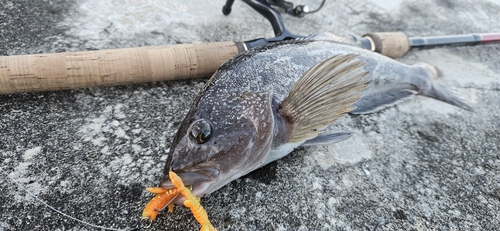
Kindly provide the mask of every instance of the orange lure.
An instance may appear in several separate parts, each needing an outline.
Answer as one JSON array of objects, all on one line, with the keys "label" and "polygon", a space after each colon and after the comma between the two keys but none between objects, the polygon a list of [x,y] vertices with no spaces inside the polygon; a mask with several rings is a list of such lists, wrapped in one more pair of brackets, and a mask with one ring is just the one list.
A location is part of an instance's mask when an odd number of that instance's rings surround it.
[{"label": "orange lure", "polygon": [[142,215],[142,219],[147,219],[154,220],[160,211],[164,209],[168,204],[170,213],[173,211],[173,203],[170,203],[179,195],[180,191],[178,188],[167,189],[156,187],[152,187],[150,188],[146,188],[146,190],[152,193],[156,194],[156,196],[150,200],[143,210]]},{"label": "orange lure", "polygon": [[193,214],[195,218],[202,226],[200,231],[216,231],[216,230],[208,219],[208,215],[203,207],[200,203],[200,199],[191,193],[191,188],[188,188],[183,184],[182,179],[173,172],[169,172],[169,176],[172,182],[176,188],[168,189],[161,188],[157,187],[151,188],[145,188],[150,192],[157,194],[145,207],[142,214],[142,219],[148,219],[151,221],[153,221],[161,210],[168,205],[169,207],[169,211],[172,212],[173,210],[173,205],[172,201],[180,194],[186,198],[184,205],[189,208]]},{"label": "orange lure", "polygon": [[178,175],[173,172],[169,172],[169,176],[171,180],[175,187],[179,189],[180,193],[187,199],[184,201],[184,205],[190,209],[196,220],[200,223],[202,227],[201,227],[200,231],[216,231],[216,230],[211,223],[208,218],[207,213],[203,207],[200,203],[200,199],[191,193],[191,190],[184,186],[182,179]]}]

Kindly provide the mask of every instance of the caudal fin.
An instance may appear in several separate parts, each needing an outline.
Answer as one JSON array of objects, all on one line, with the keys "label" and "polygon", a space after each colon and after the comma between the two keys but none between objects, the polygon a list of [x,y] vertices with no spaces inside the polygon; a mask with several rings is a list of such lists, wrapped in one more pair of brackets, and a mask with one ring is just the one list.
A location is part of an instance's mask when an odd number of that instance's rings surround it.
[{"label": "caudal fin", "polygon": [[[418,94],[439,100],[453,105],[469,111],[473,111],[473,108],[463,99],[458,96],[446,87],[445,86],[434,83],[433,84],[432,77],[429,81],[431,82],[431,87],[423,90],[419,90]],[[442,77],[442,74],[440,70],[434,66],[430,65],[426,63],[417,63],[412,66],[417,66],[422,67],[428,71],[434,78],[438,77]]]},{"label": "caudal fin", "polygon": [[426,90],[418,93],[421,95],[433,98],[453,105],[469,111],[474,111],[473,107],[472,107],[463,99],[458,96],[454,93],[449,90],[445,87],[441,85],[435,84],[433,84],[431,88],[428,90]]}]

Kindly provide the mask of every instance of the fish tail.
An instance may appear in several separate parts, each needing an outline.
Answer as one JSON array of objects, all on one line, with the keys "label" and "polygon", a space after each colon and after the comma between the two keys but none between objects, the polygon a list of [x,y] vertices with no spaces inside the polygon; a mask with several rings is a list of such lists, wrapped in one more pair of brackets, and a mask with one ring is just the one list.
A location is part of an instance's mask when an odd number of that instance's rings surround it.
[{"label": "fish tail", "polygon": [[442,101],[461,108],[470,111],[474,111],[474,109],[463,99],[458,96],[448,88],[442,85],[437,84],[433,84],[431,88],[430,89],[419,92],[419,94],[432,98]]},{"label": "fish tail", "polygon": [[431,75],[430,82],[430,86],[419,90],[418,94],[439,100],[461,108],[469,111],[473,111],[473,109],[465,100],[460,97],[455,93],[448,87],[434,82],[433,79],[435,79],[443,76],[441,71],[436,67],[426,63],[418,63],[413,66],[418,66],[423,68],[427,70]]}]

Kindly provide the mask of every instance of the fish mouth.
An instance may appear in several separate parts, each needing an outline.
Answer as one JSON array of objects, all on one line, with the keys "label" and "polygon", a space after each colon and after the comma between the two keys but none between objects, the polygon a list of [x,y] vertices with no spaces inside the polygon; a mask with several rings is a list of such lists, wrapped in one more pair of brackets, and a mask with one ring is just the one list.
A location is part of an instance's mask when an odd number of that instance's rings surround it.
[{"label": "fish mouth", "polygon": [[[204,169],[196,169],[196,171],[192,171],[184,170],[173,171],[181,178],[185,186],[192,188],[192,193],[196,196],[200,197],[204,195],[208,187],[213,183],[217,181],[219,175],[219,171],[215,168],[206,168]],[[168,189],[175,188],[167,174],[162,180],[159,185],[161,188]],[[185,198],[180,195],[174,200],[175,204],[181,204]]]}]

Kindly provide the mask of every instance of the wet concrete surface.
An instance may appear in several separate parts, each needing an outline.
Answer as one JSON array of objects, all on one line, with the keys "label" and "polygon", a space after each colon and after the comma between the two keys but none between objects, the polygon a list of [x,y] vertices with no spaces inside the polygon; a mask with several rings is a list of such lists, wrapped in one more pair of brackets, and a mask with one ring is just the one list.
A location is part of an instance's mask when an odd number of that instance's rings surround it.
[{"label": "wet concrete surface", "polygon": [[[475,112],[468,112],[434,100],[417,97],[377,113],[343,118],[329,129],[355,132],[351,139],[335,145],[298,149],[288,156],[226,186],[202,200],[214,225],[221,230],[494,230],[500,227],[500,136],[498,132],[500,125],[500,44],[471,47],[454,47],[412,52],[400,60],[406,63],[427,62],[438,67],[445,75],[440,81],[446,82],[473,105]],[[136,226],[143,207],[152,196],[143,189],[149,186],[155,186],[160,179],[171,141],[185,113],[206,80],[180,81],[38,93],[0,95],[0,230],[93,230],[97,228],[54,212],[49,205],[72,217],[95,225],[118,229],[130,229]],[[75,51],[183,43],[223,41],[242,41],[262,37],[272,37],[272,30],[267,21],[240,1],[236,1],[231,15],[225,16],[220,12],[225,1],[137,1],[125,0],[103,1],[3,1],[0,10],[0,55],[11,55]],[[401,1],[396,5],[373,4],[381,1],[354,1],[341,0],[328,2],[321,11],[301,19],[283,16],[290,31],[304,35],[326,31],[346,36],[378,31],[402,31],[411,36],[422,36],[500,31],[500,23],[497,19],[500,5],[497,1]],[[149,230],[198,230],[199,226],[186,208],[177,207],[173,214],[162,212]],[[312,9],[320,2],[308,1]]]}]

